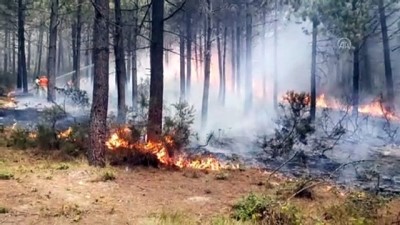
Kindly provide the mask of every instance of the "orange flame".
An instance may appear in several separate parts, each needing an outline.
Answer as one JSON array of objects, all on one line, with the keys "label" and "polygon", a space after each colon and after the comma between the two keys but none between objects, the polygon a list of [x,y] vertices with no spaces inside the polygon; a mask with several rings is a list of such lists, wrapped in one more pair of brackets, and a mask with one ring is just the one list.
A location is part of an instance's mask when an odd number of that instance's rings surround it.
[{"label": "orange flame", "polygon": [[129,149],[139,151],[145,153],[149,153],[155,155],[160,163],[167,166],[175,166],[179,168],[190,168],[204,170],[215,170],[213,171],[224,169],[235,169],[239,167],[235,165],[224,165],[219,162],[215,157],[211,156],[203,157],[195,159],[190,159],[187,155],[179,154],[174,156],[170,156],[166,143],[169,144],[173,144],[172,138],[168,136],[165,138],[165,142],[155,142],[149,141],[146,143],[131,143],[123,138],[123,135],[128,135],[132,131],[126,127],[125,128],[121,128],[112,134],[106,143],[106,145],[109,150],[115,151],[118,149]]},{"label": "orange flame", "polygon": [[61,132],[56,136],[59,138],[65,138],[63,139],[70,137],[73,131],[74,130],[70,127],[66,130]]}]

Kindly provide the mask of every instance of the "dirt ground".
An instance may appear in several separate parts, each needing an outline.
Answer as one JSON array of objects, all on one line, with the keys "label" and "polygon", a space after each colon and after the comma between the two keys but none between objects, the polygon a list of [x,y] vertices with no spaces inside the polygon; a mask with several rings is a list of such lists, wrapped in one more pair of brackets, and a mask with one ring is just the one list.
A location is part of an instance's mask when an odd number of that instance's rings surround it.
[{"label": "dirt ground", "polygon": [[[268,185],[264,184],[269,174],[260,170],[250,169],[243,171],[224,171],[207,173],[198,171],[183,171],[149,168],[113,168],[99,169],[88,167],[84,161],[60,162],[27,152],[5,149],[0,147],[0,174],[13,174],[13,179],[0,179],[0,209],[6,209],[8,213],[0,213],[0,224],[42,225],[51,224],[119,224],[158,224],[157,219],[161,215],[167,213],[183,213],[189,215],[199,224],[207,224],[213,216],[228,215],[231,207],[240,197],[251,192],[262,192],[266,190]],[[340,201],[340,197],[335,196],[327,191],[319,191],[317,200],[303,203],[303,207],[310,207],[310,213],[317,212],[328,200],[332,202]],[[99,181],[100,177],[104,178],[107,174],[110,179],[115,175],[115,180],[105,181]],[[278,184],[283,178],[274,178],[271,184]],[[320,186],[319,190],[328,190],[330,186]]]}]

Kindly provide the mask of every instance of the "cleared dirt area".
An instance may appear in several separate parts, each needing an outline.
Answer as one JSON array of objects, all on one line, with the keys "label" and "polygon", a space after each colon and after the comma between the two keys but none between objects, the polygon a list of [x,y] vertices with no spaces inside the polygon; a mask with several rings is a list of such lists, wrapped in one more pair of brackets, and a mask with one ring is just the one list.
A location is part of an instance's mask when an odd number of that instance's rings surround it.
[{"label": "cleared dirt area", "polygon": [[[32,152],[12,150],[0,148],[0,212],[0,224],[19,224],[23,225],[38,224],[138,224],[168,224],[160,218],[172,215],[186,215],[190,216],[190,222],[174,222],[169,224],[210,224],[213,219],[219,216],[228,216],[232,206],[240,197],[252,192],[268,192],[272,185],[282,183],[283,179],[275,177],[267,186],[265,182],[269,174],[255,169],[213,172],[206,173],[199,171],[183,171],[149,168],[111,168],[99,169],[88,167],[85,161],[62,162],[34,154]],[[344,194],[325,184],[317,187],[315,200],[294,200],[295,204],[306,209],[308,214],[312,217],[319,214],[322,207],[342,201]]]}]

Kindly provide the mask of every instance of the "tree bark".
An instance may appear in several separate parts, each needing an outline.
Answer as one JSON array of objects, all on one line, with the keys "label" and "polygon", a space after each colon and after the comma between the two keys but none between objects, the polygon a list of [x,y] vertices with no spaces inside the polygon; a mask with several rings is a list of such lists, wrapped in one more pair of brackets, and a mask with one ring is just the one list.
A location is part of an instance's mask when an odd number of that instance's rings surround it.
[{"label": "tree bark", "polygon": [[93,50],[94,72],[92,107],[91,106],[90,124],[89,143],[90,145],[88,154],[89,164],[93,166],[105,167],[105,155],[106,147],[105,143],[107,135],[107,117],[108,105],[109,83],[109,4],[109,0],[94,0],[93,5],[95,12],[95,16],[93,32]]},{"label": "tree bark", "polygon": [[312,38],[312,47],[311,74],[311,97],[310,112],[311,120],[313,121],[315,120],[316,112],[316,68],[317,48],[317,28],[318,24],[316,20],[317,19],[313,19]]},{"label": "tree bark", "polygon": [[56,97],[55,95],[56,69],[56,57],[57,51],[56,47],[57,41],[58,16],[58,14],[59,0],[52,0],[51,3],[50,25],[49,36],[49,41],[48,60],[47,64],[48,82],[47,99],[50,103],[51,102],[55,101]]},{"label": "tree bark", "polygon": [[179,45],[180,53],[180,99],[183,100],[185,99],[186,92],[185,87],[186,87],[185,70],[185,40],[183,28],[181,25],[180,30],[179,42],[180,46]]},{"label": "tree bark", "polygon": [[353,113],[354,115],[358,115],[359,96],[359,46],[355,46],[355,48],[353,54],[353,100],[352,104],[353,108]]},{"label": "tree bark", "polygon": [[211,0],[206,0],[207,4],[206,20],[205,25],[205,30],[206,38],[205,42],[206,46],[205,45],[204,66],[204,85],[202,102],[201,121],[201,125],[203,129],[206,125],[207,123],[208,109],[208,104],[209,92],[210,80],[211,48],[211,38],[212,28],[211,26],[212,22],[211,15],[212,11],[211,6]]},{"label": "tree bark", "polygon": [[223,83],[223,73],[222,58],[221,43],[220,24],[220,22],[218,18],[216,25],[217,46],[218,56],[218,62],[219,80],[219,92],[218,99],[221,104],[222,101]]},{"label": "tree bark", "polygon": [[278,14],[277,16],[278,10],[278,0],[275,0],[275,10],[274,8],[275,15],[274,30],[274,65],[273,84],[273,103],[275,111],[278,109],[278,64],[278,54],[277,50],[278,46],[278,39],[277,26]]},{"label": "tree bark", "polygon": [[186,49],[187,53],[186,58],[186,70],[187,68],[186,77],[186,96],[189,96],[190,94],[191,82],[191,74],[192,50],[192,30],[191,25],[192,27],[191,17],[191,13],[193,12],[187,11],[186,14],[186,39]]},{"label": "tree bark", "polygon": [[31,72],[31,46],[32,40],[31,42],[32,35],[32,31],[29,31],[28,34],[28,38],[27,42],[28,40],[27,53],[27,74]]},{"label": "tree bark", "polygon": [[4,51],[4,64],[3,68],[4,74],[7,74],[8,72],[8,67],[9,51],[9,41],[10,33],[8,28],[6,28],[5,30],[5,34]]},{"label": "tree bark", "polygon": [[12,72],[14,76],[17,75],[17,89],[21,89],[22,87],[22,83],[21,76],[18,76],[17,72],[16,71],[16,55],[17,57],[16,50],[16,37],[15,32],[12,32]]},{"label": "tree bark", "polygon": [[121,124],[125,123],[126,115],[126,110],[125,106],[126,102],[125,95],[126,73],[126,69],[124,52],[123,25],[122,21],[121,2],[120,0],[114,0],[115,8],[115,17],[116,25],[115,23],[114,48],[115,59],[116,71],[117,84],[118,98],[118,112],[117,121]]},{"label": "tree bark", "polygon": [[251,109],[252,105],[253,98],[252,83],[252,17],[250,8],[250,4],[247,0],[246,5],[246,77],[245,88],[245,112],[247,112]]},{"label": "tree bark", "polygon": [[[238,19],[236,25],[236,45],[237,43],[236,50],[236,67],[237,65],[236,72],[236,89],[237,93],[241,93],[241,52],[242,48],[241,43],[241,38],[242,32],[240,19]],[[238,17],[240,18],[240,11]]]},{"label": "tree bark", "polygon": [[394,110],[394,90],[393,79],[391,63],[390,50],[388,34],[388,30],[387,28],[385,10],[383,0],[378,0],[378,4],[380,17],[380,21],[382,37],[383,44],[384,62],[385,70],[386,86],[388,105],[391,110]]},{"label": "tree bark", "polygon": [[235,23],[234,23],[231,30],[231,64],[231,86],[234,93],[235,91],[235,84],[236,74],[235,67],[236,69],[235,54]]},{"label": "tree bark", "polygon": [[26,65],[25,44],[25,14],[24,16],[25,10],[25,6],[22,1],[23,0],[18,0],[18,76],[20,80],[21,84],[18,84],[19,88],[22,86],[23,87],[23,91],[24,93],[28,93],[27,71]]},{"label": "tree bark", "polygon": [[199,61],[198,52],[198,48],[197,37],[197,33],[195,33],[193,39],[194,43],[194,47],[195,63],[196,77],[199,78],[199,64],[198,59]]},{"label": "tree bark", "polygon": [[81,52],[80,54],[81,49],[82,21],[81,22],[82,10],[83,0],[77,0],[77,4],[76,21],[74,25],[75,29],[75,34],[73,38],[74,38],[75,45],[73,49],[73,70],[74,72],[72,77],[72,81],[75,89],[79,89],[80,87],[80,64]]},{"label": "tree bark", "polygon": [[35,68],[35,73],[34,71],[35,76],[39,76],[40,71],[41,73],[42,56],[43,50],[43,46],[44,28],[43,21],[41,21],[39,31],[39,35],[37,49],[38,54],[37,59],[36,65]]},{"label": "tree bark", "polygon": [[225,25],[224,29],[223,42],[223,50],[222,67],[223,72],[222,75],[222,79],[223,83],[222,90],[222,102],[221,102],[223,106],[225,105],[226,91],[226,57],[227,41],[227,37],[228,29]]},{"label": "tree bark", "polygon": [[163,32],[164,26],[164,0],[153,0],[152,9],[151,35],[150,54],[151,77],[150,82],[150,93],[149,116],[148,123],[147,136],[149,141],[154,141],[159,140],[162,130],[162,123],[163,95],[163,56],[164,36]]},{"label": "tree bark", "polygon": [[132,60],[131,58],[132,64],[132,91],[132,106],[134,111],[138,110],[137,109],[137,101],[138,97],[137,88],[137,36],[139,31],[138,30],[138,9],[139,11],[138,4],[138,0],[136,0],[136,7],[134,11],[133,25],[132,44],[132,56],[131,54]]}]

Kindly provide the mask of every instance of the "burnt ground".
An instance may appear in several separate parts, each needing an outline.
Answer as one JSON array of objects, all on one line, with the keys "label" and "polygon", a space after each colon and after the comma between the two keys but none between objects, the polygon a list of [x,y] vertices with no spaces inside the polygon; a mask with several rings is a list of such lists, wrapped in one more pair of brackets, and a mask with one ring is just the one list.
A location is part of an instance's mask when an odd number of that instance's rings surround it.
[{"label": "burnt ground", "polygon": [[[22,151],[0,148],[0,209],[8,213],[0,213],[0,224],[44,224],[174,224],[217,224],[210,222],[217,218],[229,216],[231,207],[240,197],[252,192],[268,192],[286,180],[278,175],[266,184],[269,173],[254,169],[212,172],[191,171],[187,170],[182,171],[139,167],[135,168],[109,168],[101,169],[89,167],[84,160],[61,162],[55,155],[46,157],[33,151]],[[321,208],[334,204],[340,204],[346,193],[329,185],[320,185],[315,188],[315,200],[303,199],[294,199],[293,203],[302,208],[310,219],[322,215]],[[392,216],[387,214],[385,221],[394,221],[400,204],[396,199],[392,204]],[[237,224],[228,222],[223,224]],[[165,220],[172,217],[169,222]],[[315,222],[304,224],[315,224]]]}]

